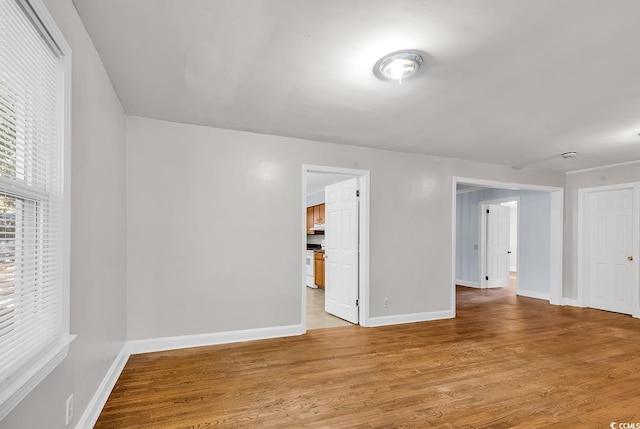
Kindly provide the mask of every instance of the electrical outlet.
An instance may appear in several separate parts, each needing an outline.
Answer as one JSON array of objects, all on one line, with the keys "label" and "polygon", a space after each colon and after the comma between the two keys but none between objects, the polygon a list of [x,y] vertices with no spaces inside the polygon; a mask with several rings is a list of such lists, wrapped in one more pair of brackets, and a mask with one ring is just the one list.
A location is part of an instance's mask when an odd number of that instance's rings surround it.
[{"label": "electrical outlet", "polygon": [[65,413],[66,411],[65,421],[65,425],[68,425],[71,420],[72,420],[73,416],[73,394],[71,394],[68,398],[66,402],[66,406]]},{"label": "electrical outlet", "polygon": [[388,308],[389,305],[388,298],[384,298],[384,308]]}]

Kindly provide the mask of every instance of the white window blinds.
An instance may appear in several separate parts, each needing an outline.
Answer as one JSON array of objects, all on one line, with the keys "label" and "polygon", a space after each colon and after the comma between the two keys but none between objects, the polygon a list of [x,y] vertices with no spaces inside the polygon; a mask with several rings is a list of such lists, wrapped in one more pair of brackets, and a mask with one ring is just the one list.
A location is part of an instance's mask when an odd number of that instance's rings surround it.
[{"label": "white window blinds", "polygon": [[64,321],[63,256],[63,188],[64,66],[56,46],[27,2],[16,0],[0,0],[0,363],[0,391],[4,390],[54,347],[67,328]]}]

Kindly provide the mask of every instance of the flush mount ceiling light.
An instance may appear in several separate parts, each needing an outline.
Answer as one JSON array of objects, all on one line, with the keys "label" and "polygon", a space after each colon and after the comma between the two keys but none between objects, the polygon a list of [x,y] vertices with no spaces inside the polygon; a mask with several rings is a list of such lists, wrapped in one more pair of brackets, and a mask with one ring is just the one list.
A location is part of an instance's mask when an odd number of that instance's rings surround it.
[{"label": "flush mount ceiling light", "polygon": [[570,152],[566,152],[561,154],[561,157],[565,159],[570,158],[576,157],[577,156],[577,152],[573,152],[574,151]]},{"label": "flush mount ceiling light", "polygon": [[380,59],[375,65],[373,70],[375,75],[379,78],[385,80],[396,81],[400,84],[405,80],[415,75],[419,69],[423,62],[423,58],[417,51],[407,50],[393,52]]}]

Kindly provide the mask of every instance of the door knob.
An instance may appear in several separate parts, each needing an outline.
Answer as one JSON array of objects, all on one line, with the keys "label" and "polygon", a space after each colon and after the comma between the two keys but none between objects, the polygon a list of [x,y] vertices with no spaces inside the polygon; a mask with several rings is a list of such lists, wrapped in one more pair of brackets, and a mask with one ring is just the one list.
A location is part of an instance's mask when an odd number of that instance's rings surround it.
[{"label": "door knob", "polygon": [[628,256],[627,259],[629,261],[633,261],[633,256]]}]

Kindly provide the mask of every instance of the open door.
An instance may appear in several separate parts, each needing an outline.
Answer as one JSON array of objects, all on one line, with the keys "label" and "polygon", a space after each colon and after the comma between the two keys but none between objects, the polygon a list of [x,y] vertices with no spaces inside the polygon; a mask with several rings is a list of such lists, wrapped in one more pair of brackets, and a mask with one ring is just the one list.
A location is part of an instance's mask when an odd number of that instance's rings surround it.
[{"label": "open door", "polygon": [[486,229],[485,276],[484,286],[490,288],[509,286],[510,246],[510,207],[497,204],[487,204],[485,207]]},{"label": "open door", "polygon": [[353,178],[346,181],[327,186],[325,190],[325,311],[352,323],[358,323],[358,246],[358,215],[357,178]]}]

